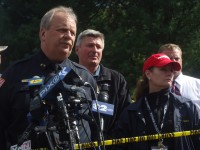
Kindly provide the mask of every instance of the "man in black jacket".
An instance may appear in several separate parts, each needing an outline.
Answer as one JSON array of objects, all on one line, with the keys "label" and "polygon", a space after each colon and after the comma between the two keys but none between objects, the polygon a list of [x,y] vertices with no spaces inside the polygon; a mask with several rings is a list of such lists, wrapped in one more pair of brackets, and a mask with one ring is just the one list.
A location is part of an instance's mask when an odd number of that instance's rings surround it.
[{"label": "man in black jacket", "polygon": [[[38,148],[53,147],[53,150],[55,145],[49,145],[49,139],[44,132],[46,130],[39,132],[33,130],[35,125],[43,125],[47,124],[47,129],[45,130],[51,129],[56,126],[56,132],[53,133],[55,139],[59,135],[60,142],[57,142],[61,148],[63,145],[65,150],[69,146],[73,146],[66,143],[72,140],[69,136],[69,131],[67,117],[68,111],[65,109],[70,109],[71,113],[75,108],[76,112],[85,113],[82,115],[87,115],[88,111],[87,103],[82,105],[82,109],[76,110],[77,106],[73,103],[67,104],[69,97],[63,100],[61,96],[71,96],[72,92],[71,92],[64,88],[62,83],[60,88],[50,91],[51,95],[47,98],[42,99],[41,93],[38,94],[37,89],[41,90],[42,88],[35,86],[32,87],[28,86],[29,81],[34,77],[37,79],[34,82],[43,77],[45,78],[43,87],[46,87],[44,93],[56,84],[58,80],[54,74],[58,75],[61,69],[68,67],[72,69],[79,76],[86,82],[88,82],[94,89],[96,86],[96,82],[93,77],[85,68],[74,62],[68,59],[72,51],[75,42],[77,18],[73,10],[69,7],[59,6],[48,11],[41,20],[39,36],[41,43],[41,50],[33,56],[19,61],[10,67],[2,74],[2,78],[4,81],[0,88],[0,150],[12,149],[16,149],[16,144],[24,142],[22,137],[20,141],[18,139],[23,135],[29,135],[25,141],[25,146],[29,145],[31,149]],[[88,122],[82,119],[84,126],[78,123],[80,142],[86,142],[90,141],[90,130]],[[93,99],[92,96],[96,94],[88,87],[83,86],[83,87],[87,93],[85,93],[86,100]],[[72,100],[76,96],[73,92]],[[39,102],[38,101],[38,95],[40,95]],[[30,110],[29,106],[34,106]],[[65,69],[62,73],[66,73]],[[28,132],[24,132],[26,128]],[[38,103],[34,103],[35,100]],[[69,123],[71,125],[71,119]],[[14,145],[14,147],[10,147]]]},{"label": "man in black jacket", "polygon": [[[104,134],[104,139],[111,139],[111,132],[120,114],[125,106],[131,102],[131,100],[128,88],[127,83],[123,75],[116,71],[105,67],[101,64],[100,64],[104,47],[104,35],[98,31],[93,30],[91,29],[87,29],[79,34],[77,39],[76,46],[76,53],[78,56],[79,60],[79,64],[80,64],[86,67],[93,75],[97,82],[99,89],[98,97],[98,101],[102,101],[105,105],[110,104],[114,105],[114,111],[112,115],[108,115],[101,113],[100,123]],[[95,129],[91,131],[94,133]]]}]

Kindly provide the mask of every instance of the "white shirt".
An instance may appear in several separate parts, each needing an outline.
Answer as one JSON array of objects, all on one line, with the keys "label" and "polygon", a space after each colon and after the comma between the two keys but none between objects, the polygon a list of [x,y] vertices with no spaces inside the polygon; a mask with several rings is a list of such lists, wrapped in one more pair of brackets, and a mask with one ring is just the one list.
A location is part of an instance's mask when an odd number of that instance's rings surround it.
[{"label": "white shirt", "polygon": [[196,100],[200,101],[200,79],[199,79],[185,75],[184,75],[181,73],[175,80],[177,84],[177,86],[179,89],[182,97],[184,97],[188,99],[196,101],[194,100]]}]

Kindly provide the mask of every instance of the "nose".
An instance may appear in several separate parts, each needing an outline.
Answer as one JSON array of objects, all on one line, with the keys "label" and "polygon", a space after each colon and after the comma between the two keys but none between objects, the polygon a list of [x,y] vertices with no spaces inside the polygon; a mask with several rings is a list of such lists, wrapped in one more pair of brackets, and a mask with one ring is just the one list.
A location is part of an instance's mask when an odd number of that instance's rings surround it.
[{"label": "nose", "polygon": [[94,46],[94,51],[97,52],[98,50],[97,46]]},{"label": "nose", "polygon": [[72,33],[68,30],[69,31],[64,32],[64,37],[72,37]]}]

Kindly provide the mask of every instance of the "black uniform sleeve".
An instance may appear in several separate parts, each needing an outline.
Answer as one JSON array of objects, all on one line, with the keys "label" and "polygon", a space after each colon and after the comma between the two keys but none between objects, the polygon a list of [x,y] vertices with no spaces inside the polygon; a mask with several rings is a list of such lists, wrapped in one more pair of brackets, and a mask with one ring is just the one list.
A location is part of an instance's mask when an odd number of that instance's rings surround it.
[{"label": "black uniform sleeve", "polygon": [[8,73],[7,72],[2,75],[1,80],[5,82],[1,85],[0,90],[0,149],[6,149],[6,145],[7,141],[6,138],[6,133],[7,127],[9,123],[10,114],[9,109],[9,105],[10,97],[12,96],[9,91],[13,90],[12,89],[11,81],[12,82],[10,79],[13,79],[9,77],[9,75],[11,73]]}]

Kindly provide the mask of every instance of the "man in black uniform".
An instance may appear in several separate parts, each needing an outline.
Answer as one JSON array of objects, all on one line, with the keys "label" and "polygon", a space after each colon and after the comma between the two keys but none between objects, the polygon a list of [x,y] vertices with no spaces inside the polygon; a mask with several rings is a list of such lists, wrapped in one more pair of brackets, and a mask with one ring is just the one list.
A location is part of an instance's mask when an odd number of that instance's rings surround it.
[{"label": "man in black uniform", "polygon": [[[27,84],[26,80],[32,78],[35,76],[43,77],[47,77],[51,74],[56,72],[57,68],[69,67],[73,69],[84,81],[90,83],[95,89],[96,83],[91,74],[83,67],[73,62],[68,59],[72,51],[74,45],[76,34],[76,30],[77,18],[73,10],[70,8],[62,6],[54,8],[50,10],[45,14],[41,20],[40,27],[39,35],[41,43],[41,50],[35,55],[30,58],[19,61],[12,66],[7,69],[2,75],[2,77],[5,81],[0,88],[0,104],[0,149],[2,150],[9,149],[9,147],[18,143],[18,139],[22,134],[29,124],[27,114],[29,114],[30,98],[30,90],[26,88]],[[31,138],[35,136],[33,132],[29,137],[31,140],[31,147],[33,148],[44,147],[48,144],[44,142],[48,139],[47,138],[39,135],[37,138]],[[81,142],[88,141],[87,135],[80,126],[79,132]],[[89,136],[90,136],[90,130],[87,122],[85,120],[84,125]],[[90,93],[85,93],[89,96],[95,94],[90,91]],[[55,99],[56,102],[56,96]]]},{"label": "man in black uniform", "polygon": [[[131,100],[128,88],[127,83],[123,75],[116,71],[105,67],[101,64],[100,63],[102,58],[102,54],[104,47],[104,35],[98,31],[93,30],[91,29],[87,29],[79,34],[77,39],[76,46],[76,53],[78,56],[79,60],[79,64],[80,64],[86,67],[93,75],[97,82],[99,89],[98,100],[102,102],[104,102],[105,105],[110,104],[114,105],[114,110],[113,115],[101,114],[103,118],[101,121],[101,127],[103,130],[105,140],[106,139],[111,139],[111,132],[120,114],[125,106],[131,102]],[[92,130],[92,134],[94,130]]]}]

